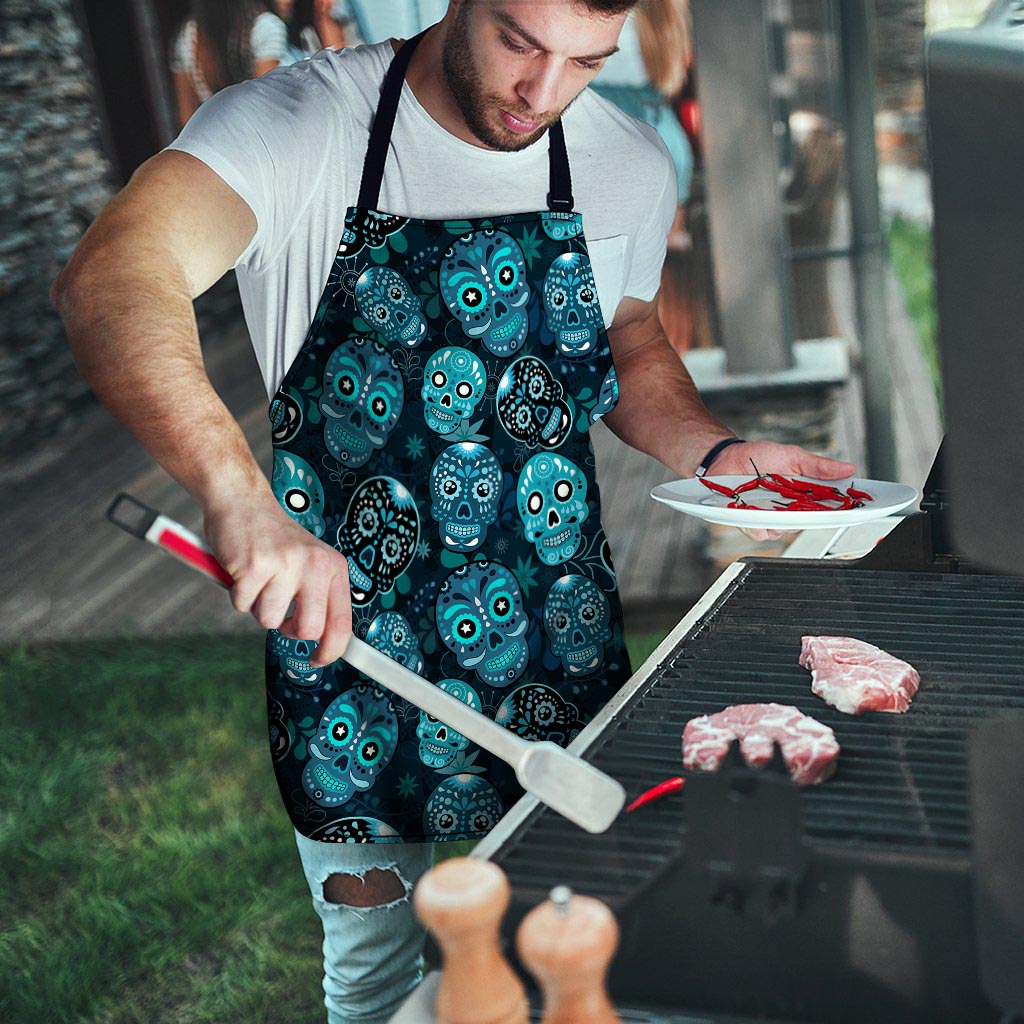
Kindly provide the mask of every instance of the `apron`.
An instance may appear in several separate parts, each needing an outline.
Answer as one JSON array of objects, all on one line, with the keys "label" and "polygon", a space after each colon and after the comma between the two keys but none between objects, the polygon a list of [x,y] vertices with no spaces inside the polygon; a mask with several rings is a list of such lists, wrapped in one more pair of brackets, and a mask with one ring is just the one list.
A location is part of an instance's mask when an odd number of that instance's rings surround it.
[{"label": "apron", "polygon": [[[274,452],[272,490],[289,516],[348,559],[354,632],[392,658],[526,739],[568,745],[630,675],[615,575],[603,529],[589,427],[618,401],[615,373],[579,214],[573,213],[569,164],[560,121],[549,129],[550,185],[546,211],[441,222],[396,216],[376,209],[405,71],[423,32],[403,46],[388,69],[371,133],[357,206],[347,211],[340,247],[307,337],[270,405]],[[342,660],[320,669],[308,664],[316,641],[292,640],[270,629],[265,646],[270,748],[281,797],[297,831],[325,842],[417,842],[483,838],[523,793],[511,767],[413,705],[378,687]]]}]

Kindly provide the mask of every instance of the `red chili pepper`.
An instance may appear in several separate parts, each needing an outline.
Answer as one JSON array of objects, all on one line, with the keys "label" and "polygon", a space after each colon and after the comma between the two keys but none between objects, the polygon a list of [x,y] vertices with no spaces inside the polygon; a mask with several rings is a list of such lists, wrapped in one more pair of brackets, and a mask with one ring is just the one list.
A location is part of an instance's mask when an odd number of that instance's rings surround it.
[{"label": "red chili pepper", "polygon": [[625,812],[629,813],[641,806],[652,801],[659,799],[667,794],[681,790],[686,780],[680,777],[674,777],[661,782],[643,793],[628,805]]},{"label": "red chili pepper", "polygon": [[794,500],[782,507],[786,510],[799,511],[834,511],[831,507],[814,500],[804,498]]},{"label": "red chili pepper", "polygon": [[708,479],[705,477],[700,477],[700,482],[710,489],[732,498],[736,498],[736,493],[731,489]]},{"label": "red chili pepper", "polygon": [[735,494],[738,495],[758,488],[761,484],[760,478],[753,478],[735,487]]},{"label": "red chili pepper", "polygon": [[792,479],[776,474],[770,474],[773,478],[785,486],[809,495],[813,498],[828,497],[826,498],[838,497],[842,495],[842,491],[835,487],[797,478]]},{"label": "red chili pepper", "polygon": [[868,493],[848,487],[846,492],[849,497],[856,499],[860,499],[866,501],[870,501],[874,498]]}]

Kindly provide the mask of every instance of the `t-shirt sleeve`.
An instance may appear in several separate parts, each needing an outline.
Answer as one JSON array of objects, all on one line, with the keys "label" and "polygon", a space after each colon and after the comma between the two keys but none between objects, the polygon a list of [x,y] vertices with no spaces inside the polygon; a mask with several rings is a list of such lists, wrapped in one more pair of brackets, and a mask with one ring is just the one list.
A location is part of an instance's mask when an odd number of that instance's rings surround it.
[{"label": "t-shirt sleeve", "polygon": [[186,152],[202,161],[248,204],[258,222],[254,237],[235,263],[257,273],[279,254],[321,184],[329,152],[336,151],[338,132],[347,131],[347,118],[341,105],[330,103],[309,69],[309,61],[221,90],[200,106],[168,149]]},{"label": "t-shirt sleeve", "polygon": [[272,60],[283,61],[287,59],[288,38],[286,25],[281,19],[272,13],[266,12],[259,15],[254,21],[250,36],[250,43],[254,61]]},{"label": "t-shirt sleeve", "polygon": [[678,187],[676,170],[669,151],[660,137],[652,129],[651,142],[656,148],[654,158],[658,171],[652,175],[650,210],[636,240],[624,294],[645,301],[653,301],[660,288],[662,267],[665,259],[668,235],[676,215],[678,204]]}]

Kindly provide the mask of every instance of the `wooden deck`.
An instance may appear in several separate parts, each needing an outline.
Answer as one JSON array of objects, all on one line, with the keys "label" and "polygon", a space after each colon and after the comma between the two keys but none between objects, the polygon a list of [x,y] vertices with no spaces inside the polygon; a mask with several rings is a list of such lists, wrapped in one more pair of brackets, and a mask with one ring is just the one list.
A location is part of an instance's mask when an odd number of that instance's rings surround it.
[{"label": "wooden deck", "polygon": [[[6,642],[104,635],[149,635],[262,632],[252,619],[235,613],[225,593],[198,574],[108,524],[104,511],[119,491],[127,491],[199,531],[200,513],[193,501],[101,407],[73,434],[46,446],[29,459],[0,467],[0,484],[4,488],[3,532],[8,548],[8,585],[0,602],[0,636]],[[711,581],[715,570],[703,561],[701,525],[650,500],[650,488],[672,477],[657,461],[630,449],[603,427],[595,430],[594,439],[605,526],[619,576],[629,629],[647,632],[672,625]],[[922,483],[940,437],[933,390],[897,287],[890,281],[888,300],[893,331],[893,372],[902,480]],[[231,411],[240,421],[261,464],[269,471],[271,454],[263,388],[241,317],[237,326],[204,350],[209,374]],[[861,460],[863,431],[858,383],[855,378],[843,393],[840,428],[849,457]],[[840,323],[851,323],[850,290],[838,266],[829,279]],[[735,554],[758,550],[757,545],[740,541]]]}]

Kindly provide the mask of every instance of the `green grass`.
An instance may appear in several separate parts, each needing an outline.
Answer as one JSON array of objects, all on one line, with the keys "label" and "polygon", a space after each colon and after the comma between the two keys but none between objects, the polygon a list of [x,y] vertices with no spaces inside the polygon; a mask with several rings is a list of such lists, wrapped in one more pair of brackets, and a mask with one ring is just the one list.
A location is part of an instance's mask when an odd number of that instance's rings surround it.
[{"label": "green grass", "polygon": [[[106,1024],[309,1023],[322,1019],[320,924],[313,909],[267,751],[262,643],[249,637],[166,641],[132,640],[22,647],[0,651],[0,968],[0,1019],[7,1024]],[[661,637],[638,637],[629,647],[636,667]],[[473,844],[443,845],[444,855],[465,854]]]},{"label": "green grass", "polygon": [[937,343],[937,322],[931,229],[898,217],[892,220],[889,227],[889,247],[894,269],[902,287],[908,310],[915,327],[941,404],[941,379]]}]

